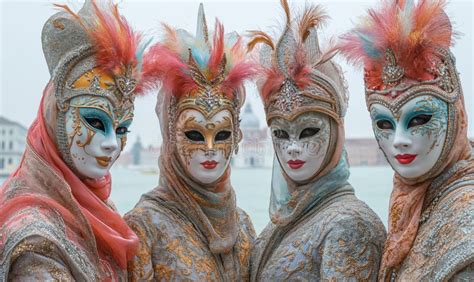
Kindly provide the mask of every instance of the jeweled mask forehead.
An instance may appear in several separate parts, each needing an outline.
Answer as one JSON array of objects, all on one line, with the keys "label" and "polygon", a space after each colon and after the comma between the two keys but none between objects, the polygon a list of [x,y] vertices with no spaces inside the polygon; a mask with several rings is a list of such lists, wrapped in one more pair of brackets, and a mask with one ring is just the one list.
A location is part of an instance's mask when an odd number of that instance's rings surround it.
[{"label": "jeweled mask forehead", "polygon": [[[234,136],[240,136],[240,130],[239,126],[240,122],[240,113],[241,103],[236,94],[232,100],[228,98],[222,93],[203,90],[190,93],[179,99],[176,96],[172,95],[168,109],[168,117],[169,115],[168,126],[169,138],[172,144],[176,141],[176,133],[175,128],[178,117],[187,109],[194,109],[203,115],[206,119],[210,119],[218,113],[224,111],[229,111],[233,117]],[[235,138],[234,141],[239,141],[239,138]]]},{"label": "jeweled mask forehead", "polygon": [[57,89],[60,89],[56,93],[57,103],[61,111],[67,111],[69,106],[69,102],[72,98],[84,95],[107,98],[112,103],[113,107],[113,111],[116,116],[120,116],[133,115],[133,110],[134,92],[138,83],[132,76],[133,70],[131,66],[125,69],[121,75],[114,75],[104,72],[97,66],[93,55],[86,57],[72,66],[69,71],[65,73],[65,78],[56,76]]},{"label": "jeweled mask forehead", "polygon": [[330,79],[322,75],[320,76],[317,75],[311,76],[315,83],[301,90],[290,78],[285,78],[279,91],[269,97],[265,104],[265,109],[268,124],[274,117],[281,117],[291,121],[303,113],[310,112],[318,112],[323,113],[331,117],[339,123],[344,116],[343,109],[340,102],[335,98],[336,94],[330,94],[337,91]]}]

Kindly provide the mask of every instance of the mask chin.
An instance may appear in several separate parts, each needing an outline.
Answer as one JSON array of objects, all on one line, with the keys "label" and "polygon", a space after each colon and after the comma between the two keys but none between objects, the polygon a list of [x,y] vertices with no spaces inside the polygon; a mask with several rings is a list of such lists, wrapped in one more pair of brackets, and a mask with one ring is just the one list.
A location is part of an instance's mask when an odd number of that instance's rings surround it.
[{"label": "mask chin", "polygon": [[222,154],[218,152],[213,158],[212,156],[212,161],[209,161],[209,156],[206,156],[204,152],[200,151],[194,153],[187,163],[183,163],[185,160],[180,155],[181,162],[183,164],[185,172],[193,179],[197,182],[205,185],[209,185],[214,183],[220,179],[224,174],[228,167],[230,163],[230,159],[226,159]]},{"label": "mask chin", "polygon": [[286,175],[292,180],[298,183],[303,183],[309,181],[314,178],[321,169],[327,158],[329,152],[331,140],[331,125],[330,118],[322,113],[314,112],[308,112],[300,115],[291,121],[279,117],[272,119],[270,126],[272,131],[272,135],[275,151],[280,164]]}]

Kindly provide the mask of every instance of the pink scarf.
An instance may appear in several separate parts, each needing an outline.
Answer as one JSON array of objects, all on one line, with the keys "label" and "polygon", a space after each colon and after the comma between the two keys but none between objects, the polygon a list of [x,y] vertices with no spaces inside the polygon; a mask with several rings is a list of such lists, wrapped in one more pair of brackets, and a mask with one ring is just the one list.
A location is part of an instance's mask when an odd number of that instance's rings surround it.
[{"label": "pink scarf", "polygon": [[[73,198],[89,223],[94,234],[99,253],[110,255],[122,269],[126,269],[128,260],[134,256],[139,243],[137,237],[117,212],[113,210],[105,203],[111,193],[111,178],[109,174],[99,180],[81,180],[63,161],[54,143],[48,134],[43,116],[43,100],[52,87],[47,87],[43,96],[36,119],[28,130],[27,141],[32,150],[61,178],[67,183],[69,187],[57,187],[57,189],[70,189]],[[60,212],[67,226],[74,226],[77,222],[77,216],[57,201],[50,198],[28,194],[21,195],[5,202],[3,191],[12,178],[21,173],[23,166],[23,159],[19,167],[4,184],[0,193],[0,224],[4,224],[8,219],[9,215],[28,206],[36,205],[47,206]]]}]

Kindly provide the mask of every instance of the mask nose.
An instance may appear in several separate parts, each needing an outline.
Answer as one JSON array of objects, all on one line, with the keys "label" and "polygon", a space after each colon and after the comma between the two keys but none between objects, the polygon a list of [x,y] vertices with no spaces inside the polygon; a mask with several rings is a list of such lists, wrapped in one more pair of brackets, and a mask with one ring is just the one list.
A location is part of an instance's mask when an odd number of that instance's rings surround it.
[{"label": "mask nose", "polygon": [[111,133],[110,135],[109,133],[105,140],[101,143],[101,149],[108,153],[114,152],[119,146],[116,136],[114,133]]},{"label": "mask nose", "polygon": [[292,141],[288,147],[287,152],[291,157],[291,158],[296,159],[301,153],[301,148],[297,143],[296,141]]},{"label": "mask nose", "polygon": [[412,144],[412,140],[410,139],[408,135],[410,133],[405,132],[401,129],[399,128],[395,131],[395,135],[393,143],[394,148],[398,149],[398,150],[410,148]]},{"label": "mask nose", "polygon": [[215,156],[216,153],[214,147],[214,143],[212,139],[210,138],[209,137],[206,141],[206,147],[205,156],[207,157],[211,157]]}]

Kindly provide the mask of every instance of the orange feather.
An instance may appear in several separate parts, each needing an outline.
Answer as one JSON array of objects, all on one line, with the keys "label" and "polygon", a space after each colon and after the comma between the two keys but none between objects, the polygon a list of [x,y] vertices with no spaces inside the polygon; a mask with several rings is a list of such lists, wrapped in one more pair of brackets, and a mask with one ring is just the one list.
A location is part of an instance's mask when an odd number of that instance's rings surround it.
[{"label": "orange feather", "polygon": [[318,6],[311,6],[305,10],[298,24],[299,28],[299,33],[303,43],[309,35],[312,28],[320,28],[329,17],[321,6],[317,5]]},{"label": "orange feather", "polygon": [[252,51],[257,44],[259,43],[263,43],[269,46],[273,51],[275,48],[272,38],[267,34],[261,31],[253,30],[249,31],[248,30],[249,37],[251,37],[250,41],[247,44],[247,48],[248,52]]}]

